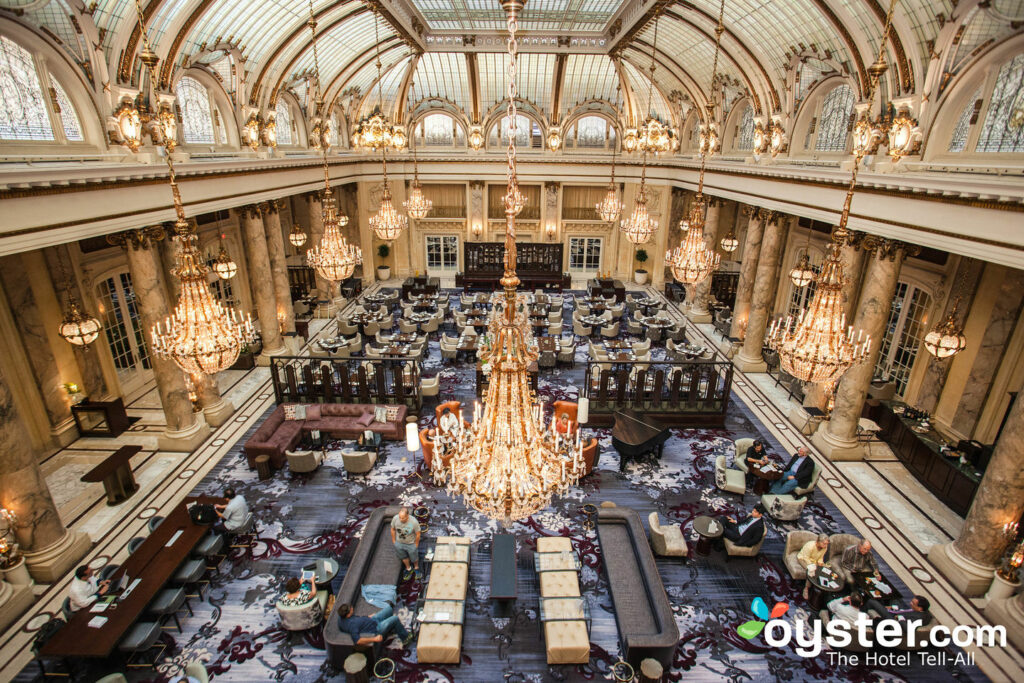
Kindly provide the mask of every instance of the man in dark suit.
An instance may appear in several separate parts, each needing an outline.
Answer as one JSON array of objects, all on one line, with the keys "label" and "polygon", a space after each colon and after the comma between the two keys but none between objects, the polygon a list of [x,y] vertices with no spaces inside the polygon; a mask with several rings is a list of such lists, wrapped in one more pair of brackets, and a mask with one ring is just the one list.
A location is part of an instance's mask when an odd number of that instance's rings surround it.
[{"label": "man in dark suit", "polygon": [[759,502],[742,522],[738,522],[734,517],[727,517],[723,524],[724,528],[723,536],[736,545],[744,547],[752,547],[761,541],[765,531],[765,526],[762,517],[766,510]]},{"label": "man in dark suit", "polygon": [[810,484],[814,469],[814,463],[805,447],[800,447],[795,455],[790,460],[782,477],[771,486],[770,492],[777,495],[790,493],[798,487],[805,488]]},{"label": "man in dark suit", "polygon": [[930,611],[930,602],[925,596],[915,595],[910,604],[910,609],[904,610],[889,610],[876,599],[867,600],[864,606],[865,611],[872,610],[879,616],[873,619],[875,627],[882,620],[900,618],[901,632],[906,633],[912,626],[929,627],[933,621],[933,616]]}]

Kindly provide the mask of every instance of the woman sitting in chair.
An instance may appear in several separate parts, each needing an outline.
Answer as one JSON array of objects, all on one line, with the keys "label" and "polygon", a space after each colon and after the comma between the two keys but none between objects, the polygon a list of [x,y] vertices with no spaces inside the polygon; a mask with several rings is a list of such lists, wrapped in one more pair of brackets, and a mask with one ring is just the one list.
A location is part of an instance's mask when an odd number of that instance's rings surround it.
[{"label": "woman sitting in chair", "polygon": [[303,605],[316,597],[316,586],[314,582],[310,580],[301,580],[296,577],[291,577],[285,584],[286,595],[279,600],[279,604],[285,606],[296,606]]}]

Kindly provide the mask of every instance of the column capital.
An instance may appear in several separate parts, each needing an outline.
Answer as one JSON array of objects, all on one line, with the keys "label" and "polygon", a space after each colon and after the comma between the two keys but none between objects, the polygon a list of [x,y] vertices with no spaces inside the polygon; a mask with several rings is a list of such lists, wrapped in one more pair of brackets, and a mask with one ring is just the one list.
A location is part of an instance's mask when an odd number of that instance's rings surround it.
[{"label": "column capital", "polygon": [[278,214],[282,208],[283,210],[283,201],[279,199],[272,199],[265,202],[260,202],[259,207],[264,215],[271,214]]},{"label": "column capital", "polygon": [[250,204],[242,206],[236,208],[236,210],[242,218],[251,218],[258,219],[262,217],[263,211],[263,204]]},{"label": "column capital", "polygon": [[154,247],[156,243],[164,239],[167,233],[163,226],[149,226],[107,235],[106,239],[109,244],[122,247],[125,251],[130,247],[135,250],[149,249]]},{"label": "column capital", "polygon": [[781,225],[781,222],[787,215],[776,211],[762,208],[758,209],[762,220],[767,224],[770,223],[770,224]]},{"label": "column capital", "polygon": [[875,235],[861,233],[860,247],[869,253],[873,253],[881,260],[895,261],[899,252],[903,251],[903,256],[914,256],[920,253],[920,247],[903,241],[886,238]]}]

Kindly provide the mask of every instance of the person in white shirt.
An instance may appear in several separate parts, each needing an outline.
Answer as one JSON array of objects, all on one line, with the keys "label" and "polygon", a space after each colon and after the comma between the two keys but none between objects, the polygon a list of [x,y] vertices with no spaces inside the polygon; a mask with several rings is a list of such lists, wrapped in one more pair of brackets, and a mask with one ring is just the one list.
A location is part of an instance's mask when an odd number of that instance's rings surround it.
[{"label": "person in white shirt", "polygon": [[858,617],[864,604],[864,598],[859,592],[855,592],[846,597],[834,599],[827,604],[828,608],[835,618],[846,621],[852,626],[856,625]]},{"label": "person in white shirt", "polygon": [[446,407],[442,410],[442,415],[439,422],[439,428],[441,432],[447,432],[456,430],[458,427],[458,418],[452,413],[450,409]]},{"label": "person in white shirt", "polygon": [[224,531],[231,533],[236,531],[243,527],[246,521],[249,511],[247,503],[244,498],[236,493],[234,489],[229,487],[225,490],[224,495],[229,501],[225,504],[220,504],[213,506],[220,519],[218,526],[222,527]]},{"label": "person in white shirt", "polygon": [[70,606],[72,610],[76,611],[87,608],[95,602],[101,596],[107,593],[109,589],[109,580],[97,581],[91,568],[83,565],[77,568],[69,590]]}]

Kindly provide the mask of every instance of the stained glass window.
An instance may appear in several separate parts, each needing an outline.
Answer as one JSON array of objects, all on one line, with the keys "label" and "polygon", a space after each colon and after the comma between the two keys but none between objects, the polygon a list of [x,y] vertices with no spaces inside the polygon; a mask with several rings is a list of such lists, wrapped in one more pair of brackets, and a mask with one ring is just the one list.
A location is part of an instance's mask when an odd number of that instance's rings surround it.
[{"label": "stained glass window", "polygon": [[70,99],[60,84],[51,74],[49,79],[54,90],[61,120],[66,139],[69,141],[82,141],[83,139],[81,128],[78,118]]},{"label": "stained glass window", "polygon": [[816,151],[833,152],[844,152],[849,131],[855,96],[849,85],[843,84],[831,90],[824,98],[818,123],[818,132],[815,144]]},{"label": "stained glass window", "polygon": [[0,139],[52,141],[54,137],[42,88],[31,54],[24,47],[0,35],[0,111]]},{"label": "stained glass window", "polygon": [[739,125],[736,148],[742,151],[748,151],[753,149],[754,125],[754,111],[752,106],[747,106],[742,115]]},{"label": "stained glass window", "polygon": [[981,97],[982,90],[980,87],[968,101],[967,101],[955,126],[950,141],[948,151],[954,153],[958,153],[964,151],[970,131],[970,126],[972,117],[976,109],[976,103]]},{"label": "stained glass window", "polygon": [[1015,153],[1024,152],[1024,54],[1019,54],[1000,69],[993,91],[985,120],[976,148],[977,152]]},{"label": "stained glass window", "polygon": [[205,87],[196,80],[185,75],[176,83],[175,92],[178,106],[180,110],[182,127],[182,136],[185,144],[213,144],[215,140],[213,121],[209,94]]},{"label": "stained glass window", "polygon": [[[519,113],[516,119],[516,143],[518,147],[527,148],[531,146],[531,130],[537,127],[531,119]],[[504,116],[501,120],[500,125],[501,135],[499,140],[498,134],[499,126],[495,125],[491,130],[489,142],[490,146],[504,145],[508,142],[510,129],[508,117]],[[539,127],[536,134],[539,139]]]},{"label": "stained glass window", "polygon": [[454,128],[455,122],[450,116],[443,114],[429,114],[422,119],[418,127],[418,141],[427,146],[453,146],[455,141]]},{"label": "stained glass window", "polygon": [[569,132],[566,141],[566,147],[589,148],[602,149],[606,147],[609,134],[609,128],[607,120],[599,116],[584,116],[576,121]]},{"label": "stained glass window", "polygon": [[291,109],[283,98],[278,100],[275,111],[276,117],[276,136],[278,145],[293,145],[293,140],[292,130],[293,122]]}]

